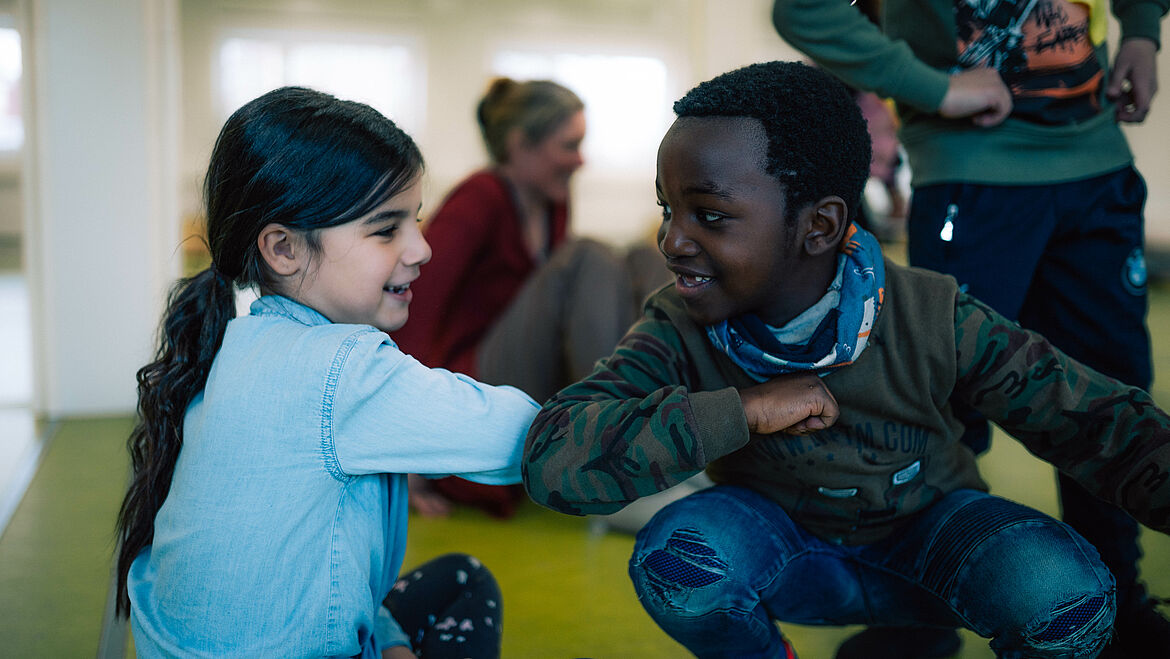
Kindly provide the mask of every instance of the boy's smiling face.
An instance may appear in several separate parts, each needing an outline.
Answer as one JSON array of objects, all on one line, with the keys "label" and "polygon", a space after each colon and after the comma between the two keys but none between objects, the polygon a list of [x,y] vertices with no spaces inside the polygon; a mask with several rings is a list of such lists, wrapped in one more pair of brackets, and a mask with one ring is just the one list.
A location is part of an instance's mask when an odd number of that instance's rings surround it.
[{"label": "boy's smiling face", "polygon": [[691,318],[700,325],[710,325],[740,314],[754,313],[772,326],[782,326],[821,298],[826,290],[824,255],[810,256],[805,249],[816,207],[815,203],[798,211],[792,225],[786,219],[785,186],[764,170],[767,140],[762,124],[757,119],[738,117],[684,117],[677,120],[664,137],[658,153],[656,189],[664,217],[658,233],[659,247],[676,277],[675,286]]}]

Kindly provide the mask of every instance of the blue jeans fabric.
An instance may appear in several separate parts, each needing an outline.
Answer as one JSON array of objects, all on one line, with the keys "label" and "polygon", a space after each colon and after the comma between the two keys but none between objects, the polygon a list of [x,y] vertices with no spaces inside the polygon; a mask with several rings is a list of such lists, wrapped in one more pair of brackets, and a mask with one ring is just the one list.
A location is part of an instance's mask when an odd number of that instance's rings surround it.
[{"label": "blue jeans fabric", "polygon": [[629,570],[641,604],[664,631],[699,657],[782,657],[781,634],[774,620],[807,625],[965,626],[986,637],[999,658],[1095,658],[1109,640],[1115,611],[1114,580],[1089,544],[1063,523],[1030,508],[975,490],[958,490],[911,519],[890,538],[870,545],[846,546],[822,541],[794,523],[779,505],[747,488],[721,485],[691,495],[662,509],[638,534]]}]

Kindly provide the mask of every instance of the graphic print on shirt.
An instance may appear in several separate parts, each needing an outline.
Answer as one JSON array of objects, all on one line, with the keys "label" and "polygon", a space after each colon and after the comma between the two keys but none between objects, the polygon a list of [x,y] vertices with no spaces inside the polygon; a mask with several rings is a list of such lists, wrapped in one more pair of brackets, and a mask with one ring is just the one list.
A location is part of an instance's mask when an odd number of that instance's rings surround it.
[{"label": "graphic print on shirt", "polygon": [[1090,8],[1086,3],[1064,0],[957,0],[956,8],[958,66],[963,69],[985,66],[997,69],[1013,95],[1012,117],[1049,125],[1079,122],[1100,112],[1100,89],[1103,82],[1103,72],[1096,57],[1090,33]]}]

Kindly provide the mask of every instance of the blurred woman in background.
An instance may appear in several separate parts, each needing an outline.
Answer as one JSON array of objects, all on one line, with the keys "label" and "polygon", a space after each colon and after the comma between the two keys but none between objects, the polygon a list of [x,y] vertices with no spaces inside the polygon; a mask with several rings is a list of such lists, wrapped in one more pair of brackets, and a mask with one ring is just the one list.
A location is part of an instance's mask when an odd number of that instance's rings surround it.
[{"label": "blurred woman in background", "polygon": [[[625,255],[597,241],[570,237],[569,201],[572,176],[585,163],[580,150],[586,128],[583,102],[574,92],[552,81],[493,79],[477,108],[477,119],[491,164],[463,180],[451,191],[423,229],[434,255],[413,286],[415,294],[410,321],[393,336],[402,349],[429,366],[446,368],[494,384],[511,384],[541,402],[564,386],[589,374],[596,359],[609,353],[632,322],[641,300],[651,286],[667,282],[669,275],[655,251],[643,248]],[[415,478],[411,499],[416,510],[425,515],[446,515],[450,500],[478,505],[497,517],[509,517],[524,494],[519,487],[482,485],[452,478],[427,483]]]}]

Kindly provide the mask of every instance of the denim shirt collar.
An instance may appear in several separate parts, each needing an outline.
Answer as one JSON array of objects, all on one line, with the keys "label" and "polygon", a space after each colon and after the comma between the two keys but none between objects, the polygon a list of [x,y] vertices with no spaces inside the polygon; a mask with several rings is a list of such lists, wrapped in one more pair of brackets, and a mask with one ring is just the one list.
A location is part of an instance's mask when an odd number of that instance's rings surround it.
[{"label": "denim shirt collar", "polygon": [[331,324],[330,320],[317,311],[291,299],[280,295],[271,294],[261,296],[250,305],[250,315],[256,316],[267,315],[278,315],[308,326],[326,325]]}]

